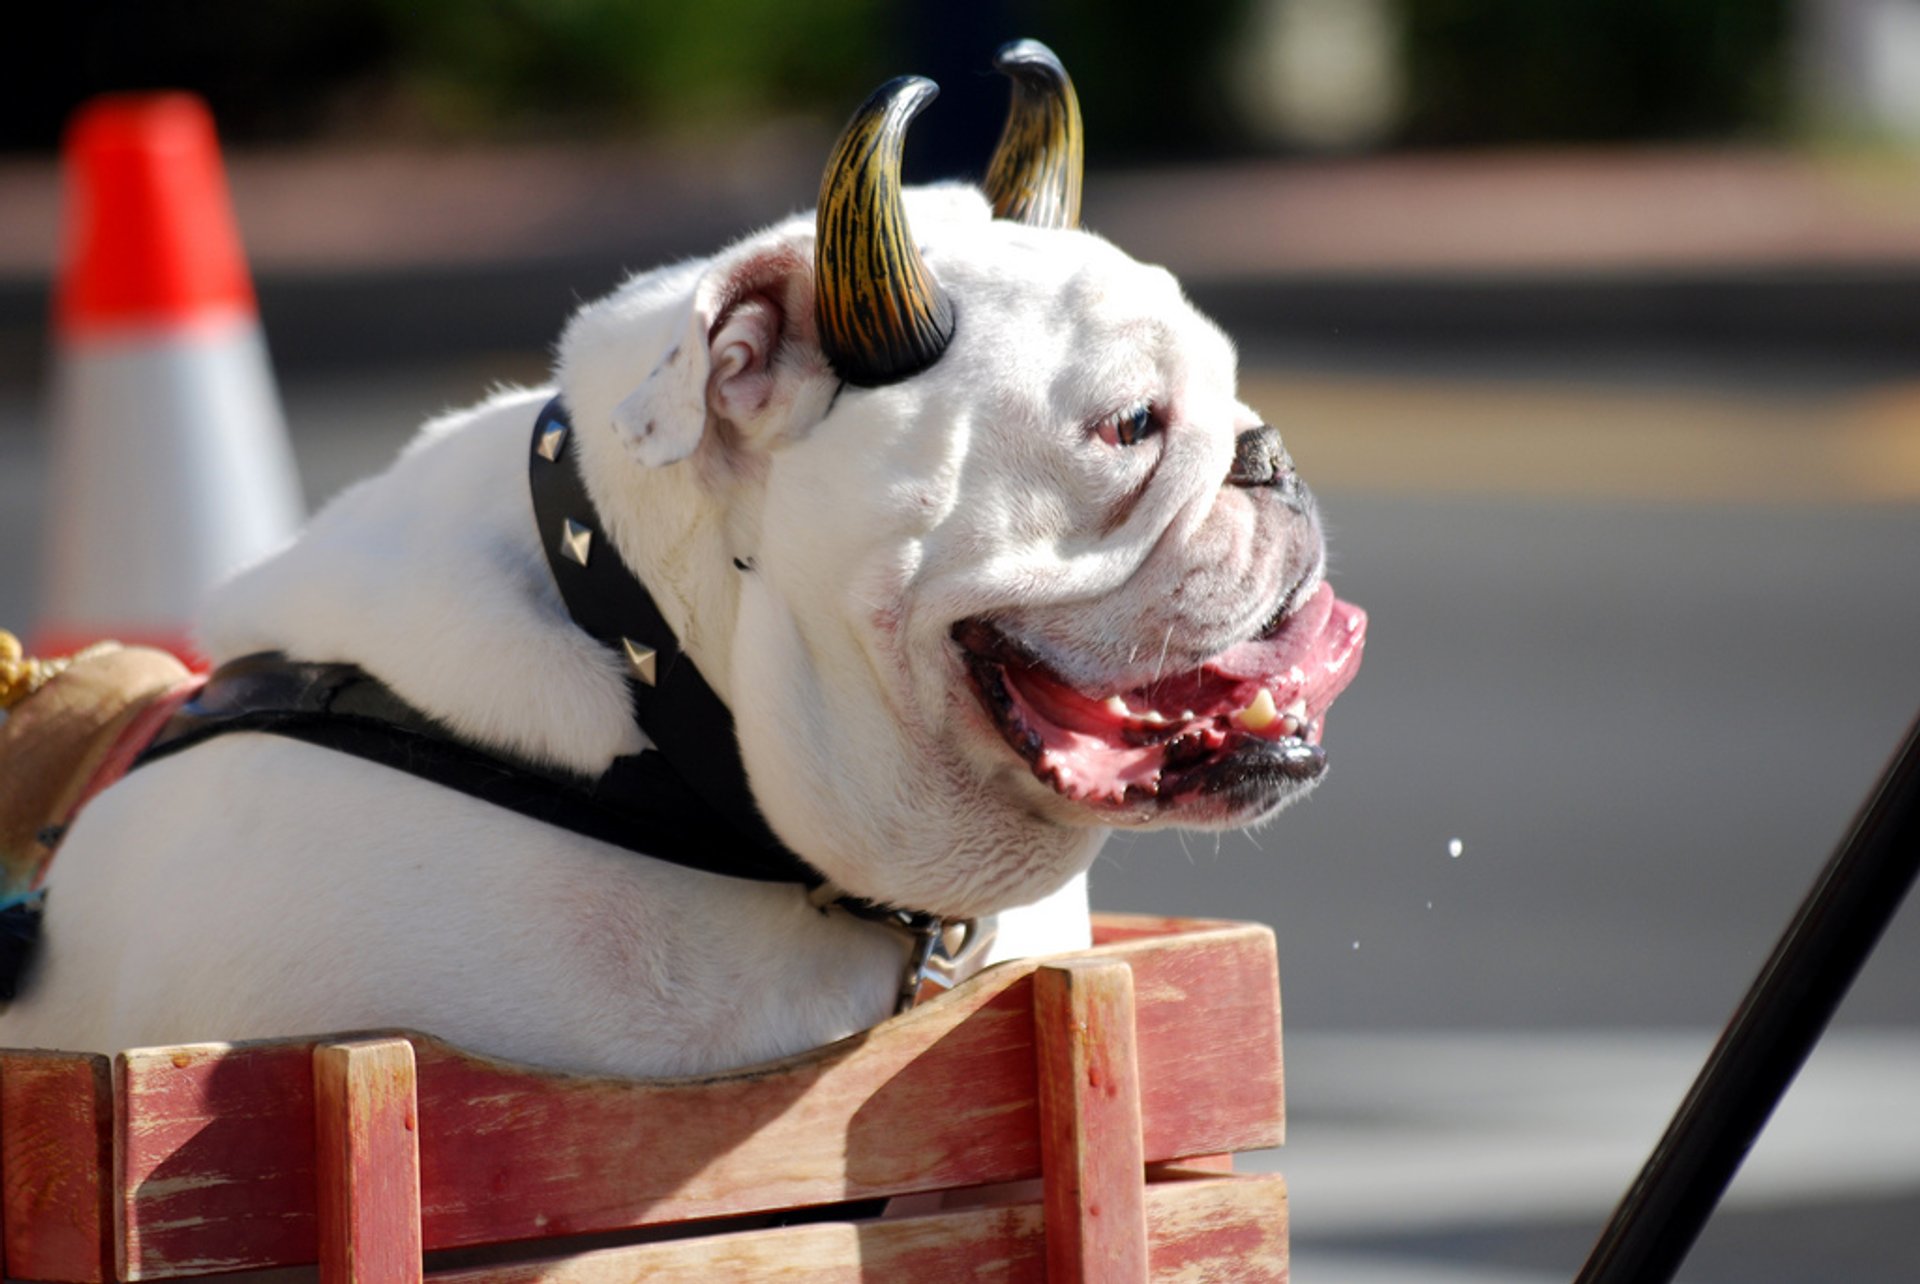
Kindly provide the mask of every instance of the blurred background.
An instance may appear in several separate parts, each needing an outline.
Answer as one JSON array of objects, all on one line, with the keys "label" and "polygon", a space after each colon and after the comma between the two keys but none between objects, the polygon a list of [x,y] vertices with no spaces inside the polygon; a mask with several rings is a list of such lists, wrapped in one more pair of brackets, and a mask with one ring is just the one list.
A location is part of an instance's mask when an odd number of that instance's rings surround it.
[{"label": "blurred background", "polygon": [[[1331,775],[1315,797],[1256,835],[1118,837],[1095,872],[1098,905],[1263,920],[1277,927],[1288,1020],[1290,1144],[1266,1160],[1289,1174],[1301,1281],[1529,1284],[1570,1278],[1773,941],[1920,704],[1920,0],[995,0],[985,3],[347,0],[76,2],[30,16],[0,90],[0,622],[30,622],[42,591],[49,293],[63,225],[56,146],[72,108],[102,90],[191,88],[214,108],[309,506],[387,462],[422,418],[507,380],[537,381],[568,308],[641,269],[810,206],[832,133],[873,84],[911,70],[943,86],[910,138],[911,177],[976,177],[1005,110],[992,50],[1019,34],[1051,43],[1077,80],[1088,131],[1087,225],[1176,273],[1240,343],[1246,398],[1283,430],[1329,521],[1337,587],[1374,616],[1366,668],[1330,721]],[[1684,1280],[1880,1284],[1920,1274],[1920,914],[1907,909],[1688,1264]]]}]

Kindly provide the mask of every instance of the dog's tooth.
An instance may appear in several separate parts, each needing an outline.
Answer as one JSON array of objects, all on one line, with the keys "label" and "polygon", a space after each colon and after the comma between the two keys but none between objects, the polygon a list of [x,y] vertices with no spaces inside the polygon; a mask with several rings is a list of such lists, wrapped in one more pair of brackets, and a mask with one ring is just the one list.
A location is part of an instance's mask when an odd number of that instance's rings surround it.
[{"label": "dog's tooth", "polygon": [[1307,708],[1305,698],[1302,696],[1297,698],[1282,711],[1286,715],[1294,719],[1298,722],[1304,722],[1307,717]]},{"label": "dog's tooth", "polygon": [[1156,709],[1149,709],[1139,716],[1140,720],[1152,725],[1164,725],[1167,721],[1166,717]]},{"label": "dog's tooth", "polygon": [[1298,718],[1290,714],[1280,717],[1280,729],[1283,736],[1295,736],[1299,733],[1302,724]]},{"label": "dog's tooth", "polygon": [[1251,731],[1259,732],[1272,725],[1278,716],[1274,699],[1270,690],[1263,686],[1252,702],[1234,715],[1235,720],[1242,726]]},{"label": "dog's tooth", "polygon": [[1109,696],[1104,703],[1104,707],[1116,717],[1126,718],[1133,713],[1123,698],[1117,694]]}]

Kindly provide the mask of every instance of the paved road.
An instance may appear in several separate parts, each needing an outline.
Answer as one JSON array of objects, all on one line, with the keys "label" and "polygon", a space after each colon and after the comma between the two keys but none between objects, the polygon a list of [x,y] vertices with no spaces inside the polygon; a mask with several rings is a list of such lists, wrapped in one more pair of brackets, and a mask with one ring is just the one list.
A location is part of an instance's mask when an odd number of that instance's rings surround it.
[{"label": "paved road", "polygon": [[[1133,906],[1262,917],[1277,923],[1295,1026],[1699,1025],[1722,1018],[1920,704],[1920,514],[1911,509],[1695,509],[1504,498],[1331,495],[1337,586],[1374,612],[1366,667],[1330,720],[1331,774],[1316,797],[1253,837],[1157,836],[1116,840],[1096,885],[1101,899]],[[1920,915],[1896,928],[1851,1006],[1858,1019],[1920,1024]]]},{"label": "paved road", "polygon": [[[1331,720],[1332,775],[1317,796],[1258,835],[1117,838],[1096,873],[1095,899],[1108,907],[1268,920],[1277,926],[1288,1011],[1293,1119],[1290,1146],[1274,1160],[1293,1177],[1300,1278],[1375,1283],[1456,1279],[1521,1284],[1566,1277],[1920,700],[1920,509],[1904,486],[1920,427],[1900,386],[1771,388],[1760,378],[1688,388],[1491,382],[1302,369],[1278,355],[1254,381],[1320,491],[1334,535],[1336,584],[1374,614],[1367,667]],[[1920,1274],[1906,1230],[1920,1203],[1920,909],[1895,925],[1791,1108],[1798,1122],[1702,1247],[1692,1279],[1896,1281]],[[293,384],[286,393],[309,493],[317,500],[387,459],[420,415],[479,396],[492,376],[538,378],[536,363],[522,358]],[[0,621],[24,619],[42,464],[30,395],[0,395]]]}]

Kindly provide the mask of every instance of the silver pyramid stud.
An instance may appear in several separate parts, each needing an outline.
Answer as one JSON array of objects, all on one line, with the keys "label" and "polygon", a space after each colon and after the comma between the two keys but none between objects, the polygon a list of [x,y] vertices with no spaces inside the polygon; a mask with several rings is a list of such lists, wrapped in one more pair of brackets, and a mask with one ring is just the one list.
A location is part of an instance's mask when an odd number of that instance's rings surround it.
[{"label": "silver pyramid stud", "polygon": [[622,637],[622,644],[630,670],[637,679],[650,687],[656,684],[656,669],[657,653],[654,648],[641,645],[628,638]]},{"label": "silver pyramid stud", "polygon": [[550,462],[556,462],[565,444],[568,428],[563,424],[550,424],[541,432],[536,445],[536,453]]},{"label": "silver pyramid stud", "polygon": [[588,564],[593,534],[592,529],[567,517],[563,521],[562,546],[564,554],[571,560],[584,567]]}]

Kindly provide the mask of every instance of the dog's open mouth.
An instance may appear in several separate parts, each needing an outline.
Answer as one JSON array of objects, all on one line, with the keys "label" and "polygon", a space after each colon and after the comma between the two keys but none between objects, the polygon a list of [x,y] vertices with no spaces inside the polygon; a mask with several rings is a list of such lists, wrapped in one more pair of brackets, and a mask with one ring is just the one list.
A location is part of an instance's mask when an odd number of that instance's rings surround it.
[{"label": "dog's open mouth", "polygon": [[1255,639],[1235,645],[1198,666],[1129,690],[1087,691],[1073,686],[1020,644],[983,619],[963,620],[953,628],[978,697],[1007,742],[1030,766],[1036,776],[1070,801],[1101,807],[1166,806],[1220,793],[1251,799],[1316,779],[1326,767],[1321,738],[1326,710],[1357,672],[1365,637],[1366,613],[1336,597],[1324,583],[1303,605]]}]

